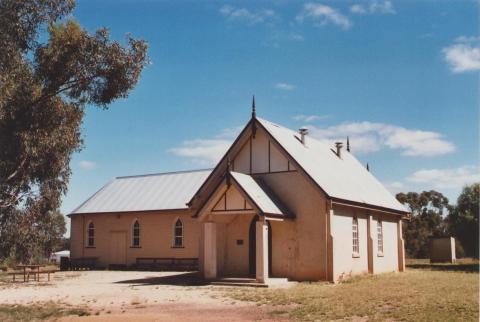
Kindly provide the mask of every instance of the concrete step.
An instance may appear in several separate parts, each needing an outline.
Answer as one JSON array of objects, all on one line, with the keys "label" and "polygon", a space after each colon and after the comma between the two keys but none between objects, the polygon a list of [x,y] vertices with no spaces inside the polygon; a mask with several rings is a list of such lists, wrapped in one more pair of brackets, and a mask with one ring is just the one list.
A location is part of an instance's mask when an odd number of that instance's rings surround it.
[{"label": "concrete step", "polygon": [[248,287],[252,287],[267,288],[268,286],[267,284],[256,282],[255,280],[252,282],[248,281],[244,282],[240,281],[228,281],[221,280],[217,281],[214,281],[209,284],[213,285],[224,286],[229,286]]}]

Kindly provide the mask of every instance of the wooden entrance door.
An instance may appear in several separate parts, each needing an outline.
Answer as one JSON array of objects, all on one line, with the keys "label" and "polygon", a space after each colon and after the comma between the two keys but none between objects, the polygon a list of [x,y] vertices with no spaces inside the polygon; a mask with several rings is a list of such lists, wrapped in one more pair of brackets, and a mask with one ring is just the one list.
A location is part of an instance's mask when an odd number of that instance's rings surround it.
[{"label": "wooden entrance door", "polygon": [[110,264],[117,265],[126,265],[126,255],[127,241],[126,232],[120,232],[110,232]]}]

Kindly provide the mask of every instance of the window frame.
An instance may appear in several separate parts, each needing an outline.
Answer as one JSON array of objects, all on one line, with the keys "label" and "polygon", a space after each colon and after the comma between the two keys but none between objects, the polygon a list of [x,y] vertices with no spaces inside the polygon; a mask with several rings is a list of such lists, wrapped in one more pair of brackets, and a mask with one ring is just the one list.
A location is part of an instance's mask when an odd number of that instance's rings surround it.
[{"label": "window frame", "polygon": [[95,225],[93,221],[91,220],[87,222],[86,231],[86,240],[85,247],[88,248],[95,248]]},{"label": "window frame", "polygon": [[383,257],[384,247],[384,239],[383,226],[383,222],[381,219],[377,219],[377,256],[382,257]]},{"label": "window frame", "polygon": [[359,228],[358,219],[355,215],[355,217],[352,217],[352,227],[351,225],[352,231],[352,257],[356,258],[360,257],[360,246],[359,241],[360,243],[359,234]]},{"label": "window frame", "polygon": [[[184,233],[185,226],[183,222],[180,218],[176,218],[174,221],[173,227],[173,231],[172,248],[184,248],[184,239],[185,231]],[[180,228],[181,230],[181,234],[177,235],[177,228]],[[180,240],[180,243],[178,244],[177,245],[177,240]],[[180,223],[179,227],[176,226]]]},{"label": "window frame", "polygon": [[[139,218],[135,218],[132,223],[131,230],[131,248],[141,248],[141,230],[140,223],[138,219]],[[138,236],[136,236],[135,231],[136,230],[138,230]],[[137,239],[138,243],[136,246],[135,242],[135,239]],[[135,225],[138,225],[138,227],[135,227]]]}]

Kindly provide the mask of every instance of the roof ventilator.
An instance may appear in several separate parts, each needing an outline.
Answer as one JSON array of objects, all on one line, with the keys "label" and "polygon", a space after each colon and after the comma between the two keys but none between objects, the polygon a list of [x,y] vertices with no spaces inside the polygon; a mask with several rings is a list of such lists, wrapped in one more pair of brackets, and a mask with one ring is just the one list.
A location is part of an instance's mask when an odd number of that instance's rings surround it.
[{"label": "roof ventilator", "polygon": [[341,142],[337,142],[335,143],[336,149],[336,154],[340,159],[341,157],[341,150],[343,146],[343,143]]},{"label": "roof ventilator", "polygon": [[306,145],[306,137],[309,131],[308,132],[308,128],[304,127],[303,127],[299,129],[299,132],[301,136],[301,139],[300,140],[303,145]]}]

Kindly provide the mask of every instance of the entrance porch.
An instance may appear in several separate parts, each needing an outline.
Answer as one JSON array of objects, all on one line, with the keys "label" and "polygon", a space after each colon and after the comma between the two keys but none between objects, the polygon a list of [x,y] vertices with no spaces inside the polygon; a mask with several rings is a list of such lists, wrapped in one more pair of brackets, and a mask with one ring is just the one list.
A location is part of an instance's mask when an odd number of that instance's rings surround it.
[{"label": "entrance porch", "polygon": [[267,218],[252,214],[239,214],[226,219],[231,222],[225,222],[225,218],[215,218],[219,221],[204,222],[204,261],[203,265],[205,278],[209,280],[217,280],[221,278],[252,278],[259,283],[267,283],[272,271],[272,233],[271,226]]},{"label": "entrance porch", "polygon": [[239,279],[243,282],[253,278],[255,283],[267,284],[272,276],[272,254],[274,246],[272,240],[273,231],[270,222],[275,221],[283,222],[287,217],[287,213],[281,205],[273,200],[278,200],[266,189],[260,186],[261,184],[248,175],[232,172],[228,172],[223,183],[214,192],[201,210],[199,220],[203,222],[203,241],[201,245],[202,270],[205,279],[217,281],[228,278]]}]

